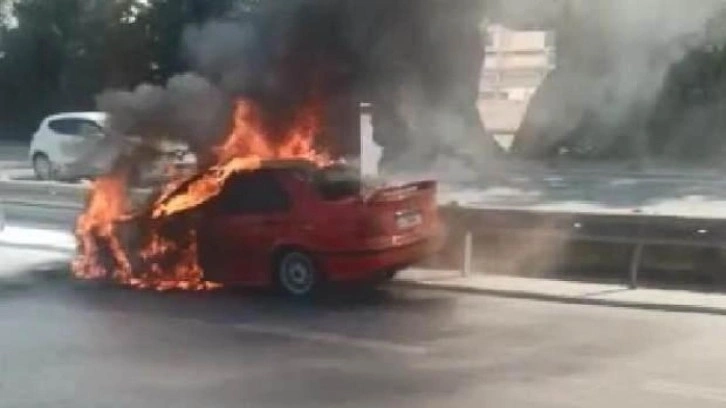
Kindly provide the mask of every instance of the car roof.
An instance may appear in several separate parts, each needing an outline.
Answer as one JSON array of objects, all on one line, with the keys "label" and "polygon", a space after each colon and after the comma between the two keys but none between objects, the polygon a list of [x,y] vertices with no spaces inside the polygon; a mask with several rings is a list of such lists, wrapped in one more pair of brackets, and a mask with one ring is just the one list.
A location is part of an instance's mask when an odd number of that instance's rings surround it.
[{"label": "car roof", "polygon": [[48,116],[44,120],[45,122],[53,120],[66,119],[85,119],[90,120],[96,122],[100,122],[104,121],[108,118],[108,114],[106,112],[94,111],[86,111],[84,112],[70,112],[60,113]]}]

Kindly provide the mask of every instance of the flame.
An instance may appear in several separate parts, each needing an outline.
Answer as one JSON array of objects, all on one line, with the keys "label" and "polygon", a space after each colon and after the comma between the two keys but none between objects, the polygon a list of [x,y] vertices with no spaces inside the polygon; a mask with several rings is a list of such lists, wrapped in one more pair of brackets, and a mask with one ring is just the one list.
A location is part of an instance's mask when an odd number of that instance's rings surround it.
[{"label": "flame", "polygon": [[153,218],[161,218],[192,209],[200,205],[219,194],[227,178],[234,173],[258,169],[264,160],[283,159],[305,159],[322,166],[332,163],[328,154],[317,152],[314,147],[315,137],[320,130],[318,110],[315,105],[302,110],[280,143],[274,143],[260,121],[260,114],[255,106],[250,101],[243,100],[236,102],[233,130],[223,143],[214,149],[217,164],[211,167],[201,176],[195,178],[187,184],[186,194],[178,194],[176,190],[170,190],[159,199],[153,207]]},{"label": "flame", "polygon": [[[235,105],[232,130],[220,145],[213,149],[214,158],[213,165],[186,179],[173,180],[161,189],[162,193],[151,205],[148,211],[131,215],[132,207],[128,198],[128,171],[115,171],[96,180],[92,185],[85,211],[77,220],[76,233],[80,251],[73,265],[74,276],[84,279],[111,279],[116,282],[138,288],[161,290],[179,289],[186,290],[206,290],[220,286],[204,280],[204,272],[197,262],[197,233],[193,226],[172,217],[193,210],[218,195],[229,177],[236,173],[259,169],[265,161],[279,159],[303,159],[324,167],[332,162],[330,155],[315,150],[316,138],[321,128],[319,104],[310,104],[299,111],[288,130],[280,137],[271,137],[271,133],[264,126],[259,109],[251,101],[239,100]],[[131,239],[123,239],[123,225],[132,223],[139,228],[142,241],[135,249]],[[174,232],[165,231],[170,224]],[[132,261],[131,253],[137,254]]]},{"label": "flame", "polygon": [[[128,214],[130,207],[127,192],[127,185],[128,173],[119,172],[103,176],[94,181],[90,193],[86,210],[79,217],[77,221],[76,234],[78,238],[80,253],[73,263],[73,270],[76,277],[92,279],[111,275],[115,280],[129,280],[132,274],[131,264],[123,249],[117,233],[117,221],[121,220]],[[107,246],[111,259],[116,264],[112,266],[104,265],[102,250],[103,245]]]}]

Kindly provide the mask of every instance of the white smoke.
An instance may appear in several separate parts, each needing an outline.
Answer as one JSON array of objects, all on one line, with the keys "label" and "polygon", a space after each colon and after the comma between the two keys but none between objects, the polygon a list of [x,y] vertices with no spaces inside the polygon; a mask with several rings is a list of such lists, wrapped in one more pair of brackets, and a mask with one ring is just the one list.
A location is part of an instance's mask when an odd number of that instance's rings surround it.
[{"label": "white smoke", "polygon": [[[607,148],[622,128],[639,129],[658,97],[669,68],[691,49],[705,44],[707,21],[726,5],[725,0],[705,0],[694,2],[666,0],[568,0],[544,2],[529,0],[502,1],[500,12],[502,20],[514,27],[554,29],[558,38],[558,66],[533,100],[519,137],[535,145],[543,146],[561,138],[570,132],[585,126],[584,137],[580,143],[594,150]],[[642,132],[633,131],[632,138],[644,137]],[[633,147],[643,144],[637,140],[633,140]]]}]

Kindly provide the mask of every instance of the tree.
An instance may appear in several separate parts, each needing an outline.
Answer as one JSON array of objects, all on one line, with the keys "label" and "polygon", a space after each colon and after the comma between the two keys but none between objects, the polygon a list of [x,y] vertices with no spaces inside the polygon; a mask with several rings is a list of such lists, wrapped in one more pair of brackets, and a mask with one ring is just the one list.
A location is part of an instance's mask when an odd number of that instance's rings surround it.
[{"label": "tree", "polygon": [[184,22],[181,18],[177,21],[163,6],[179,4],[183,6],[187,1],[159,0],[149,3],[143,0],[18,0],[14,5],[12,14],[16,24],[6,24],[2,29],[0,69],[0,125],[19,127],[27,134],[40,118],[50,113],[60,110],[93,109],[95,95],[107,87],[132,87],[143,81],[161,81],[179,69],[178,44],[174,41],[180,35]]},{"label": "tree", "polygon": [[655,155],[678,159],[702,161],[712,159],[721,159],[726,152],[726,114],[726,46],[726,10],[714,16],[707,25],[705,44],[688,52],[682,60],[672,66],[665,80],[650,120],[649,137],[650,149]]}]

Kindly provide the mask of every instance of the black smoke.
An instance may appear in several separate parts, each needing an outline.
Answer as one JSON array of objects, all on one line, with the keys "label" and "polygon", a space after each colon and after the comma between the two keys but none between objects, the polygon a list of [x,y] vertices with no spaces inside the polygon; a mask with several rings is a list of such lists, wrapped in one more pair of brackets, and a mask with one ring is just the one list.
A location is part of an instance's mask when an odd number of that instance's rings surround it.
[{"label": "black smoke", "polygon": [[260,1],[252,11],[233,1],[226,11],[217,10],[207,18],[190,24],[184,32],[182,54],[189,69],[188,73],[171,78],[165,86],[142,85],[133,90],[103,92],[98,99],[99,108],[113,113],[115,126],[127,133],[170,136],[187,141],[200,150],[218,140],[228,123],[231,103],[238,96],[253,99],[262,107],[270,126],[286,126],[301,103],[317,97],[326,103],[328,141],[333,139],[339,154],[355,155],[359,147],[359,103],[368,102],[374,105],[374,138],[384,149],[383,166],[392,169],[426,169],[443,158],[462,162],[471,167],[480,166],[491,153],[494,144],[487,143],[476,106],[481,66],[484,58],[480,29],[484,8],[479,0],[442,1],[438,0],[310,0],[278,1]]}]

